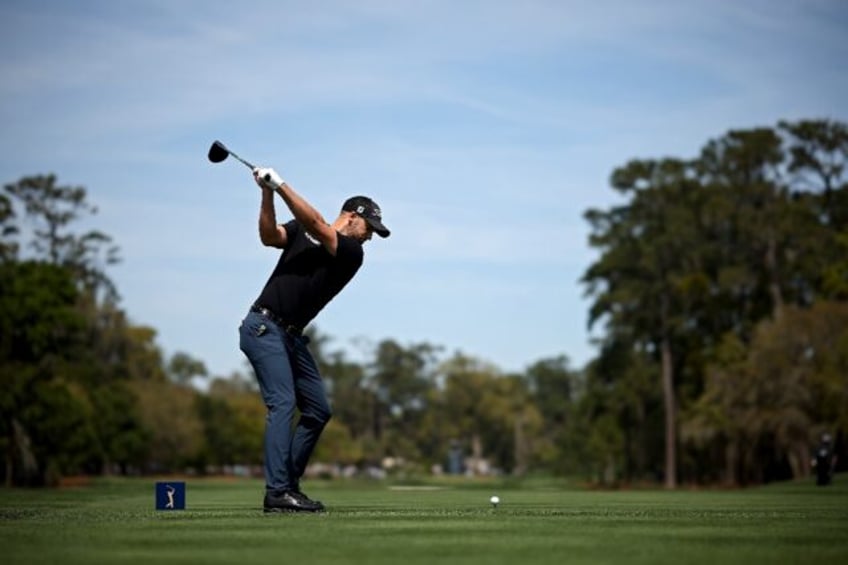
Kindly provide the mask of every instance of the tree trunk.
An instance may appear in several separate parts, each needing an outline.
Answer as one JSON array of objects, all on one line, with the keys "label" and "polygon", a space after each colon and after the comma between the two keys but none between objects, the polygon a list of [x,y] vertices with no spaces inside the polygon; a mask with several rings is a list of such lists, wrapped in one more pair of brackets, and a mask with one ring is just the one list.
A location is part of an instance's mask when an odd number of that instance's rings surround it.
[{"label": "tree trunk", "polygon": [[382,438],[382,412],[380,402],[375,395],[372,402],[372,434],[378,445]]},{"label": "tree trunk", "polygon": [[801,461],[798,457],[794,449],[788,451],[787,457],[790,467],[793,479],[798,479],[803,477],[803,470],[801,466]]},{"label": "tree trunk", "polygon": [[514,463],[513,476],[522,476],[526,473],[527,467],[527,458],[526,454],[527,448],[525,443],[523,425],[523,414],[520,412],[516,414],[514,422]]},{"label": "tree trunk", "polygon": [[10,488],[13,486],[14,463],[14,440],[12,437],[5,451],[5,487]]},{"label": "tree trunk", "polygon": [[663,337],[661,346],[662,366],[662,379],[665,415],[665,488],[674,489],[677,485],[676,454],[676,407],[674,390],[673,367],[670,341],[667,335]]},{"label": "tree trunk", "polygon": [[802,442],[796,442],[789,454],[790,463],[792,467],[793,475],[793,479],[805,478],[809,477],[811,473],[810,454],[809,456],[808,446]]},{"label": "tree trunk", "polygon": [[739,484],[738,473],[738,459],[737,455],[738,451],[738,443],[734,438],[730,438],[725,448],[725,474],[724,481],[727,486],[736,486]]},{"label": "tree trunk", "polygon": [[769,277],[769,291],[772,301],[772,311],[773,319],[778,320],[781,318],[784,308],[783,299],[778,276],[777,253],[777,244],[774,234],[770,233],[768,238],[766,255],[765,259],[767,272]]},{"label": "tree trunk", "polygon": [[483,454],[482,441],[480,435],[474,432],[471,439],[471,458],[468,467],[472,470],[472,474],[476,476],[482,474],[483,468]]},{"label": "tree trunk", "polygon": [[12,423],[11,443],[13,447],[11,471],[12,484],[15,485],[15,462],[17,461],[20,466],[17,473],[22,481],[21,485],[30,486],[41,483],[40,474],[39,463],[36,458],[31,447],[31,440],[24,427],[18,420],[13,418]]}]

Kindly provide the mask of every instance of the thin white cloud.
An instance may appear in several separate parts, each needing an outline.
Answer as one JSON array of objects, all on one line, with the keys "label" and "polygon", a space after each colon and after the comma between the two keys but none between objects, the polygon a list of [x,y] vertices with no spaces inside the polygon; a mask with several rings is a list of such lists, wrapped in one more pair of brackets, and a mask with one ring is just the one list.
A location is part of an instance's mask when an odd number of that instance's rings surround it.
[{"label": "thin white cloud", "polygon": [[[405,307],[386,312],[385,335],[430,339],[513,366],[555,346],[585,361],[585,307],[578,279],[594,255],[586,245],[588,227],[581,215],[586,208],[609,206],[618,196],[606,186],[611,170],[632,158],[696,155],[703,143],[729,129],[805,117],[848,118],[844,3],[834,0],[733,2],[528,0],[394,2],[389,0],[243,3],[157,0],[119,3],[8,2],[0,5],[0,114],[0,174],[7,183],[25,174],[56,171],[62,181],[89,186],[91,199],[102,207],[97,223],[119,243],[126,261],[115,272],[131,317],[159,328],[166,349],[185,349],[210,359],[210,368],[223,374],[241,365],[232,335],[196,332],[196,326],[224,328],[239,316],[267,275],[274,256],[257,244],[255,229],[258,201],[245,170],[235,162],[212,166],[203,159],[208,142],[218,136],[251,159],[275,165],[327,216],[353,191],[372,194],[381,203],[394,235],[368,244],[368,268],[327,312],[327,332],[348,335],[371,296],[390,296]],[[510,323],[535,328],[534,336],[503,336],[503,307],[510,309]],[[425,291],[439,308],[415,300]]]}]

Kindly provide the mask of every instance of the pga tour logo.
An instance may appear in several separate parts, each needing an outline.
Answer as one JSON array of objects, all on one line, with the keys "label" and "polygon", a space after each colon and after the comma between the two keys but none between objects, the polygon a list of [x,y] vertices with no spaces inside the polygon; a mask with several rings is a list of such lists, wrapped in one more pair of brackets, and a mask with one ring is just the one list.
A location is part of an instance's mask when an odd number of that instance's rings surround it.
[{"label": "pga tour logo", "polygon": [[186,491],[184,482],[157,482],[155,490],[156,496],[156,510],[185,510],[185,495]]}]

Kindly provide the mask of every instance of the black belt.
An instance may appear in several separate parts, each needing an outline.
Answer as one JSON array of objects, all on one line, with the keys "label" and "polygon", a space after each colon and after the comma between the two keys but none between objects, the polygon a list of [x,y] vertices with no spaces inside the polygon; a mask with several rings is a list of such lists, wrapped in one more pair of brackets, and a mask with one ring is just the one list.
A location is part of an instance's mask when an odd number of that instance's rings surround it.
[{"label": "black belt", "polygon": [[295,325],[289,324],[280,318],[267,308],[254,304],[250,307],[250,311],[258,313],[265,317],[274,323],[287,333],[294,336],[302,336],[303,330]]}]

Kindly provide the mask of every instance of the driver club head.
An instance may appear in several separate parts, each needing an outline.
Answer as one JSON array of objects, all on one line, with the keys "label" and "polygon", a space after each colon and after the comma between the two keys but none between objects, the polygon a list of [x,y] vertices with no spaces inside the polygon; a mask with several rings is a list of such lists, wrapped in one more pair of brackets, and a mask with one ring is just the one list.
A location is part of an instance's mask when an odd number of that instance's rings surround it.
[{"label": "driver club head", "polygon": [[224,144],[217,140],[212,143],[208,153],[208,160],[214,163],[218,163],[224,161],[230,154],[228,150]]}]

